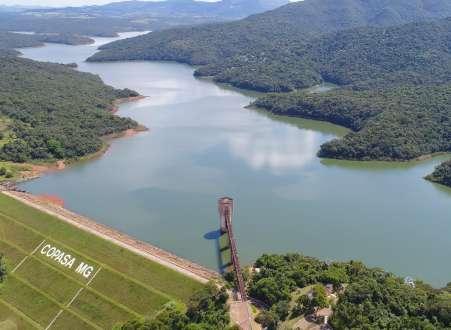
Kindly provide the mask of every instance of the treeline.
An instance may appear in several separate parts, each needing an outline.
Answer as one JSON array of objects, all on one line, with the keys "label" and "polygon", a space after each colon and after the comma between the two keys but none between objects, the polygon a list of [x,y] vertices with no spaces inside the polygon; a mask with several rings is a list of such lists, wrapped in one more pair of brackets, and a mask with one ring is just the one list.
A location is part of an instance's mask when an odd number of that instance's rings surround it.
[{"label": "treeline", "polygon": [[[414,282],[414,286],[405,283],[403,279],[377,268],[368,268],[363,263],[354,261],[346,262],[327,262],[297,254],[288,254],[284,255],[264,255],[257,260],[254,266],[255,270],[248,280],[249,292],[251,296],[264,302],[269,306],[258,318],[267,329],[275,329],[280,322],[300,315],[305,315],[312,312],[314,308],[326,307],[330,304],[325,299],[324,285],[331,283],[338,294],[338,303],[332,303],[334,312],[330,323],[334,329],[443,329],[451,326],[451,282],[446,288],[438,290],[418,281]],[[297,295],[298,291],[307,286],[312,286],[312,295]]]},{"label": "treeline", "polygon": [[100,150],[103,144],[100,137],[136,127],[137,123],[130,119],[115,116],[110,112],[112,103],[115,99],[138,95],[131,90],[117,90],[104,84],[99,77],[91,74],[78,72],[64,65],[37,62],[25,59],[10,57],[3,57],[0,62],[0,117],[5,116],[11,120],[8,126],[8,134],[3,134],[0,143],[0,159],[16,162],[25,162],[31,160],[38,160],[72,158],[81,157]]},{"label": "treeline", "polygon": [[142,330],[146,329],[151,330],[223,330],[227,329],[232,330],[239,330],[239,327],[230,326],[230,321],[227,304],[228,294],[224,287],[220,289],[215,283],[209,283],[193,295],[188,302],[186,310],[174,304],[170,304],[166,306],[153,318],[146,320],[133,320],[114,328],[117,330]]},{"label": "treeline", "polygon": [[39,40],[36,36],[27,34],[23,34],[7,32],[0,32],[0,49],[5,50],[17,48],[34,47],[43,45],[43,41]]},{"label": "treeline", "polygon": [[446,162],[445,162],[437,167],[434,171],[433,173],[426,177],[429,180],[433,182],[439,183],[446,186],[451,187],[451,160]]},{"label": "treeline", "polygon": [[[74,45],[89,44],[94,42],[94,40],[88,37],[81,36],[76,34],[63,33],[43,34],[27,34],[7,32],[0,32],[0,50],[11,50],[15,48],[35,47],[40,46],[47,42],[50,43],[57,43],[70,45]],[[4,51],[3,55],[7,54]]]},{"label": "treeline", "polygon": [[387,90],[354,91],[350,90],[336,90],[325,93],[311,94],[303,92],[296,92],[285,94],[270,94],[257,100],[254,105],[265,109],[276,114],[323,120],[351,128],[354,132],[347,134],[344,138],[331,141],[322,145],[319,153],[320,157],[361,160],[407,160],[416,158],[423,155],[441,152],[451,152],[451,84],[438,86],[399,87]]}]

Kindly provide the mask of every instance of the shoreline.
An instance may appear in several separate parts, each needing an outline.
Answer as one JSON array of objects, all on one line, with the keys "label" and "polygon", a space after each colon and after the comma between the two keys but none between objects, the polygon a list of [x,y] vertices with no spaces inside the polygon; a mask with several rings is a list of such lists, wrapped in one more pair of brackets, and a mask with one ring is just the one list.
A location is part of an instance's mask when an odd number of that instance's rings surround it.
[{"label": "shoreline", "polygon": [[185,275],[202,283],[206,283],[212,280],[220,278],[219,273],[169,252],[150,244],[136,239],[126,234],[102,224],[96,222],[88,218],[68,210],[61,206],[46,201],[32,194],[16,191],[2,191],[2,193],[18,201],[38,210],[55,217],[71,225],[126,249],[141,256]]},{"label": "shoreline", "polygon": [[[317,157],[323,160],[344,161],[360,163],[377,162],[381,163],[396,164],[402,164],[426,161],[434,159],[436,157],[450,155],[451,157],[451,152],[441,151],[437,152],[421,155],[411,159],[394,159],[390,158],[384,159],[351,159],[341,158]],[[286,114],[280,114],[273,112],[268,109],[261,107],[256,106],[251,103],[244,108],[249,109],[256,111],[260,111],[276,116],[284,118],[290,118],[299,119],[310,120],[323,123],[327,123],[348,130],[347,134],[350,132],[354,132],[351,128],[335,123],[332,121],[308,117],[309,116],[299,116]],[[337,136],[341,139],[344,135],[342,136]]]},{"label": "shoreline", "polygon": [[[53,162],[47,162],[43,161],[42,163],[37,162],[35,163],[19,163],[9,162],[11,165],[24,167],[25,169],[19,171],[19,175],[9,180],[18,183],[25,182],[27,181],[37,179],[46,174],[64,170],[74,165],[83,163],[103,156],[107,152],[111,145],[111,142],[116,139],[132,137],[143,132],[150,131],[147,127],[138,123],[138,127],[127,129],[123,131],[103,136],[100,137],[103,142],[101,149],[94,153],[86,155],[77,159],[64,159]],[[109,111],[115,115],[120,109],[120,105],[141,100],[148,97],[139,94],[138,96],[117,99],[112,102],[111,107],[106,111]]]},{"label": "shoreline", "polygon": [[139,95],[137,96],[133,96],[124,98],[120,98],[113,101],[110,109],[111,113],[115,114],[119,111],[120,107],[120,105],[132,102],[134,102],[147,98],[147,96]]}]

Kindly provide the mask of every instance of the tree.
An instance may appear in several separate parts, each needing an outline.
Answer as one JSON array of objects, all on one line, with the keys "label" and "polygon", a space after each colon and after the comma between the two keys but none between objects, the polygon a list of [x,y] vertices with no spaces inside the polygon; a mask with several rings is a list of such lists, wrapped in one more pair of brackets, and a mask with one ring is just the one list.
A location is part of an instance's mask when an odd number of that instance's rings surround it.
[{"label": "tree", "polygon": [[214,283],[209,283],[194,294],[189,300],[186,312],[179,306],[174,303],[167,304],[155,317],[149,320],[134,320],[127,322],[119,327],[120,330],[214,330],[225,329],[229,330],[229,325],[230,321],[229,317],[227,304],[228,294],[224,288],[220,288]]},{"label": "tree", "polygon": [[191,323],[204,323],[214,325],[225,328],[228,325],[229,321],[226,304],[228,297],[225,287],[218,288],[216,284],[212,282],[210,282],[203,288],[195,293],[189,300],[186,314]]},{"label": "tree", "polygon": [[342,284],[346,283],[350,280],[346,272],[346,269],[342,267],[334,266],[334,265],[328,268],[321,276],[321,280],[324,284],[328,284],[329,283],[333,284],[335,289],[337,290],[341,288]]},{"label": "tree", "polygon": [[273,311],[278,317],[281,321],[285,321],[289,314],[290,310],[290,306],[288,301],[280,301],[278,302],[272,306],[271,311]]},{"label": "tree", "polygon": [[329,305],[328,303],[326,291],[323,285],[319,284],[314,286],[309,294],[303,295],[298,299],[296,308],[294,309],[297,311],[306,314],[310,314],[314,313],[318,309],[328,307]]},{"label": "tree", "polygon": [[3,254],[0,254],[0,283],[2,282],[6,279],[7,273],[7,269],[5,260]]},{"label": "tree", "polygon": [[276,330],[279,322],[278,316],[272,311],[263,311],[259,313],[255,319],[256,322],[262,325],[262,327],[267,329],[270,330]]},{"label": "tree", "polygon": [[277,282],[275,278],[269,277],[271,278],[264,278],[255,283],[251,288],[250,292],[252,296],[257,298],[272,306],[275,303],[279,301],[288,300],[290,296],[287,288],[283,287],[281,282]]}]

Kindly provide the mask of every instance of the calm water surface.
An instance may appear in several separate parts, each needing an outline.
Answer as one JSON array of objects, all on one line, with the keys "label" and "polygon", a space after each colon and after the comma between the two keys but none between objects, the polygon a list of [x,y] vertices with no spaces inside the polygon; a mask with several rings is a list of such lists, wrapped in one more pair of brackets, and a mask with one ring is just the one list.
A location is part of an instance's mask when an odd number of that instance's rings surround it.
[{"label": "calm water surface", "polygon": [[108,153],[99,159],[23,184],[24,188],[35,193],[57,194],[65,200],[68,208],[190,259],[211,267],[218,267],[215,242],[209,234],[218,228],[216,198],[229,194],[236,199],[235,230],[241,257],[246,264],[265,252],[301,251],[305,254],[332,260],[360,259],[371,265],[380,266],[400,274],[421,278],[438,286],[451,280],[451,190],[422,180],[446,156],[427,161],[406,164],[364,163],[322,160],[315,156],[321,144],[346,132],[343,128],[312,121],[275,117],[263,112],[244,108],[252,100],[252,96],[205,81],[194,79],[192,67],[171,63],[149,62],[94,63],[83,62],[101,44],[112,39],[97,39],[96,45],[84,46],[51,45],[23,50],[24,56],[38,60],[66,63],[77,62],[81,71],[87,71],[100,75],[105,82],[119,88],[129,87],[149,97],[145,100],[121,106],[120,115],[131,117],[150,128],[149,132],[114,141]]}]

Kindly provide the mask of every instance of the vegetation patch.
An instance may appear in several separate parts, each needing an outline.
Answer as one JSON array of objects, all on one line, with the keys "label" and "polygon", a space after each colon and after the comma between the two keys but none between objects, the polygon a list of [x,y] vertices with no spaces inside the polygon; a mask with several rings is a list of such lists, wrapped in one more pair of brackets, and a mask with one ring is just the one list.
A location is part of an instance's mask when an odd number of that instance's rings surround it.
[{"label": "vegetation patch", "polygon": [[437,167],[434,171],[434,172],[425,178],[429,180],[446,186],[451,187],[451,160],[446,162],[445,162]]},{"label": "vegetation patch", "polygon": [[186,310],[175,304],[168,304],[156,315],[152,318],[145,320],[134,319],[116,327],[117,330],[135,330],[148,329],[171,330],[211,330],[215,329],[230,330],[238,330],[239,326],[231,326],[229,316],[227,302],[229,296],[224,287],[219,289],[215,283],[210,283],[203,288],[197,291],[189,300]]}]

